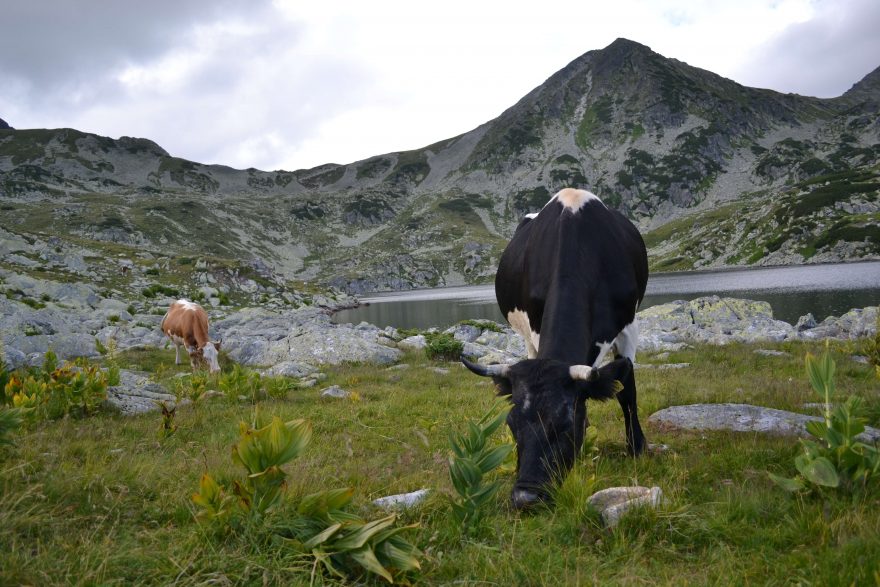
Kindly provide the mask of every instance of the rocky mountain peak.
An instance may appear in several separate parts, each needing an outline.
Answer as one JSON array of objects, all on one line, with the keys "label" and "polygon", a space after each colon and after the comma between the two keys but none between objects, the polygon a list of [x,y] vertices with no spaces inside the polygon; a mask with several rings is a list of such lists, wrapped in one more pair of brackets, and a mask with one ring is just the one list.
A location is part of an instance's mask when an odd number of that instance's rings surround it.
[{"label": "rocky mountain peak", "polygon": [[11,130],[12,128],[10,125],[1,118],[0,119],[0,130]]},{"label": "rocky mountain peak", "polygon": [[853,85],[848,91],[843,94],[843,97],[852,97],[861,99],[868,98],[872,98],[876,100],[880,97],[880,66],[868,74],[858,82]]}]

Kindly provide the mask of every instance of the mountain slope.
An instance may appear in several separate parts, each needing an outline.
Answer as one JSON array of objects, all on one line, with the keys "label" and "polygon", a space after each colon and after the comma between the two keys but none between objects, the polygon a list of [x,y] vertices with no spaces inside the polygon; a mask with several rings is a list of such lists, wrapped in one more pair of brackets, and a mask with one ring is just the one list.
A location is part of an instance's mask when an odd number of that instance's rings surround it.
[{"label": "mountain slope", "polygon": [[536,210],[561,186],[587,187],[632,218],[647,236],[652,267],[677,269],[738,264],[794,263],[880,256],[878,188],[880,70],[875,70],[837,99],[819,99],[744,87],[717,75],[659,55],[637,43],[620,38],[606,48],[581,55],[495,119],[467,133],[414,151],[385,154],[346,165],[324,165],[308,170],[267,172],[203,165],[174,157],[147,139],[109,139],[72,130],[0,130],[0,196],[8,228],[168,252],[182,256],[207,255],[250,262],[286,279],[317,280],[357,291],[483,282],[492,277],[500,253],[522,214]]}]

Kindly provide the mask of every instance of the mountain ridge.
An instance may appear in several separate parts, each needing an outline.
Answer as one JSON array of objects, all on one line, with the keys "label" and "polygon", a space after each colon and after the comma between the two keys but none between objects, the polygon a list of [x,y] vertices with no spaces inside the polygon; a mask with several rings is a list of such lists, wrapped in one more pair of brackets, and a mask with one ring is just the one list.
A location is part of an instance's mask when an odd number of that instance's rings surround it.
[{"label": "mountain ridge", "polygon": [[[174,157],[151,140],[125,137],[115,140],[70,129],[0,130],[0,197],[23,228],[72,232],[78,237],[178,250],[183,255],[206,254],[255,259],[287,279],[320,280],[354,292],[484,282],[491,278],[500,252],[522,214],[538,209],[561,186],[587,187],[633,219],[647,236],[654,270],[875,258],[880,254],[876,182],[880,142],[880,124],[877,120],[880,67],[837,98],[821,99],[746,87],[718,75],[660,55],[634,41],[618,39],[605,48],[590,51],[573,60],[496,117],[468,132],[418,149],[381,154],[346,164],[324,164],[310,169],[266,171],[201,164]],[[71,210],[68,216],[40,224],[31,219],[27,208],[42,200]],[[187,216],[197,214],[210,227],[201,240],[183,230]],[[691,227],[658,238],[669,225]],[[728,217],[717,214],[730,206]]]}]

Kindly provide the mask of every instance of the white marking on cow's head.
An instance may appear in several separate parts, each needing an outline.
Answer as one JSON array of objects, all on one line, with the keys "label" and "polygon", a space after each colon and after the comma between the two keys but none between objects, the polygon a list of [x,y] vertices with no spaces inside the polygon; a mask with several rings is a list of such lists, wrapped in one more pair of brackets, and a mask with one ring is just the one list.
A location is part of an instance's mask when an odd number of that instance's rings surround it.
[{"label": "white marking on cow's head", "polygon": [[204,360],[207,364],[210,372],[215,373],[220,371],[220,368],[218,360],[219,354],[219,342],[208,341],[202,349]]},{"label": "white marking on cow's head", "polygon": [[557,193],[551,200],[556,200],[564,207],[568,209],[573,213],[578,212],[583,206],[589,202],[594,201],[601,203],[601,200],[595,195],[588,191],[579,189],[569,188],[564,188]]}]

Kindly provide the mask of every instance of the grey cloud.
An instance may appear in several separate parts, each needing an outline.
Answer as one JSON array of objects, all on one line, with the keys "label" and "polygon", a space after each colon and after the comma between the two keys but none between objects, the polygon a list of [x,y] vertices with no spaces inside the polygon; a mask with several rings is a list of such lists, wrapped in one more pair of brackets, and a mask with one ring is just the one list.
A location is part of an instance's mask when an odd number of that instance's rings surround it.
[{"label": "grey cloud", "polygon": [[170,48],[185,43],[193,26],[198,23],[212,22],[224,18],[243,16],[261,10],[266,0],[246,3],[229,0],[152,0],[148,2],[111,0],[29,0],[5,3],[0,21],[0,73],[24,80],[37,92],[78,85],[129,63],[143,63],[159,57]]},{"label": "grey cloud", "polygon": [[835,1],[827,0],[818,6],[818,15],[811,20],[790,26],[779,35],[756,51],[751,60],[741,68],[742,75],[736,77],[749,85],[825,98],[838,96],[880,65],[880,3],[876,0],[855,0]]}]

